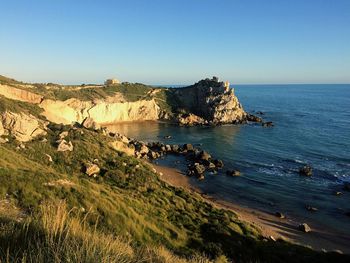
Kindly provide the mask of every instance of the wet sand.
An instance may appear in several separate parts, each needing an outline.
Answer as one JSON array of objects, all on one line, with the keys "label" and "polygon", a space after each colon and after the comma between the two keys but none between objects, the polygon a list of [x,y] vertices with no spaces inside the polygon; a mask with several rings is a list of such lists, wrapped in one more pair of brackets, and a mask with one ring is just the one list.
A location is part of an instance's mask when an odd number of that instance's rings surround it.
[{"label": "wet sand", "polygon": [[205,194],[190,184],[190,178],[186,176],[180,171],[176,169],[152,164],[155,169],[161,174],[160,178],[171,185],[184,188],[199,193],[207,201],[220,208],[232,210],[236,214],[241,221],[254,225],[260,229],[263,236],[270,238],[278,239],[280,238],[296,244],[307,246],[316,250],[325,250],[330,251],[339,250],[350,255],[350,237],[340,233],[329,232],[322,226],[313,224],[312,222],[307,222],[313,231],[308,233],[304,233],[298,229],[298,225],[302,222],[290,217],[282,219],[277,217],[272,213],[268,213],[229,202],[224,201]]}]

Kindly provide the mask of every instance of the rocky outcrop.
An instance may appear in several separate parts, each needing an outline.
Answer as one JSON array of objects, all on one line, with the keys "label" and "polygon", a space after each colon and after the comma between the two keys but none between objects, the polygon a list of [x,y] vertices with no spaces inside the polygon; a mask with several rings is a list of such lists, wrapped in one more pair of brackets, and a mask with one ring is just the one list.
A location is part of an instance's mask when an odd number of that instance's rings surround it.
[{"label": "rocky outcrop", "polygon": [[29,114],[8,112],[6,111],[0,115],[0,135],[9,135],[13,136],[18,140],[24,142],[28,141],[39,135],[43,135],[46,134],[46,124],[42,121],[38,119],[34,116]]},{"label": "rocky outcrop", "polygon": [[[191,125],[200,124],[211,124],[240,123],[245,122],[247,115],[234,93],[233,89],[231,89],[227,83],[219,82],[217,78],[213,76],[213,79],[208,79],[202,80],[191,86],[174,91],[179,101],[181,110],[187,112],[191,118],[187,118],[186,123],[190,123]],[[183,114],[179,114],[177,118],[180,123],[183,122]],[[193,117],[195,114],[197,118]]]},{"label": "rocky outcrop", "polygon": [[26,102],[37,104],[38,104],[42,101],[43,97],[39,95],[32,92],[27,91],[27,90],[15,88],[15,87],[7,85],[1,85],[0,83],[0,95],[2,95],[10,99]]}]

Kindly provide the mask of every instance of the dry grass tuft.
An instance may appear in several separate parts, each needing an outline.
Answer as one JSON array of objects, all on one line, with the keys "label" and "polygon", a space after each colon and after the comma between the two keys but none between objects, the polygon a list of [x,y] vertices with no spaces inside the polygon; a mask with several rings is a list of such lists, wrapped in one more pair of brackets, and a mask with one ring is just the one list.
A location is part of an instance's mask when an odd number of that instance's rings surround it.
[{"label": "dry grass tuft", "polygon": [[[177,256],[163,247],[132,248],[129,241],[113,235],[103,233],[97,230],[97,223],[92,228],[88,223],[89,212],[83,216],[74,209],[68,210],[65,201],[59,201],[56,203],[45,203],[41,205],[41,212],[37,219],[34,219],[21,225],[15,224],[7,224],[8,229],[0,235],[6,234],[8,238],[13,238],[13,242],[9,242],[7,251],[0,251],[0,262],[19,262],[23,263],[30,262],[52,262],[56,263],[63,262],[98,262],[105,263],[109,262],[128,263],[192,263],[196,262],[203,263],[211,262],[204,257],[196,256],[190,259],[185,259]],[[2,236],[2,240],[7,238]]]}]

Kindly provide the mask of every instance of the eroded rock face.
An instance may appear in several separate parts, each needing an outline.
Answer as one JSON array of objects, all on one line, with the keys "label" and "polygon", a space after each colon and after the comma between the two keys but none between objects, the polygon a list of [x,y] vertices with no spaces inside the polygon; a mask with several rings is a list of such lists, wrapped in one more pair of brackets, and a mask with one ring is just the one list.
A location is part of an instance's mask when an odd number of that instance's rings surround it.
[{"label": "eroded rock face", "polygon": [[2,95],[8,98],[20,101],[32,103],[37,104],[41,102],[43,98],[42,96],[26,90],[20,89],[7,85],[1,85],[0,83],[0,95]]},{"label": "eroded rock face", "polygon": [[49,100],[44,100],[39,106],[44,109],[43,115],[49,120],[56,123],[70,124],[75,122],[82,123],[84,119],[89,118],[98,124],[104,124],[115,123],[125,121],[159,120],[160,109],[154,99],[150,100],[143,100],[132,102],[112,102],[102,100],[94,101],[81,101],[77,99],[69,99],[65,101]]},{"label": "eroded rock face", "polygon": [[5,112],[0,115],[0,134],[10,135],[15,137],[19,141],[25,142],[31,140],[38,135],[42,135],[46,134],[45,127],[45,123],[34,116],[29,114],[21,113]]},{"label": "eroded rock face", "polygon": [[[175,92],[179,99],[181,106],[185,111],[190,112],[202,119],[210,124],[240,123],[246,120],[246,114],[234,93],[233,89],[229,88],[228,85],[223,82],[219,82],[217,78],[202,80],[195,84],[186,88],[176,90]],[[193,118],[192,124],[195,124],[196,120]],[[179,121],[183,118],[181,114],[179,117]]]}]

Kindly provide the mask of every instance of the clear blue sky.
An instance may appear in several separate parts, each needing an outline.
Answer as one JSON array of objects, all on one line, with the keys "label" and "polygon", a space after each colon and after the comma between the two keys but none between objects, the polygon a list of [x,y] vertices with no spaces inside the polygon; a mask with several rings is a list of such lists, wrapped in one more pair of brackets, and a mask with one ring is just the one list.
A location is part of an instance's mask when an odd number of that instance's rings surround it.
[{"label": "clear blue sky", "polygon": [[0,28],[0,73],[20,80],[35,82],[90,83],[102,82],[105,78],[116,77],[124,81],[141,82],[152,84],[180,84],[191,83],[201,78],[214,75],[234,83],[350,83],[350,0],[134,0],[115,1],[69,0],[0,0],[1,17]]}]

